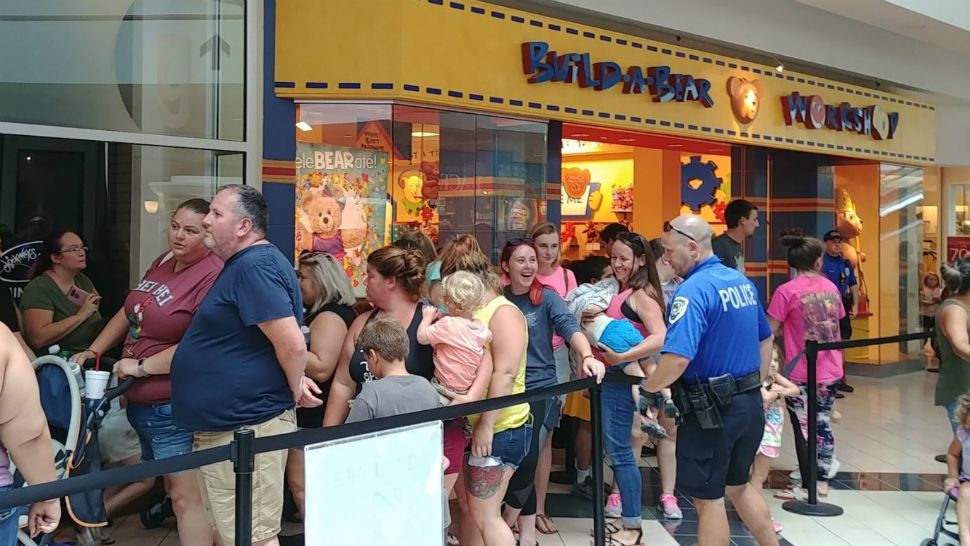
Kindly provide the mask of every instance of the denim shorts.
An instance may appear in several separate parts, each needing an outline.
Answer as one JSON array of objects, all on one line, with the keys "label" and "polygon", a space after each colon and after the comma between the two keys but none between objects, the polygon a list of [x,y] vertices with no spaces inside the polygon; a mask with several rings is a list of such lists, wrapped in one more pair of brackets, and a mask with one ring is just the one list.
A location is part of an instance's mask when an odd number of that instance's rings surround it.
[{"label": "denim shorts", "polygon": [[194,435],[192,431],[182,428],[175,424],[172,418],[172,403],[158,404],[154,405],[129,403],[127,407],[127,415],[130,423],[138,434],[141,444],[143,460],[154,460],[168,458],[192,452]]},{"label": "denim shorts", "polygon": [[505,466],[517,468],[526,456],[529,450],[531,442],[533,425],[529,424],[525,424],[519,427],[505,430],[501,432],[494,434],[493,439],[491,456],[500,459]]},{"label": "denim shorts", "polygon": [[[17,533],[19,526],[19,517],[23,511],[21,507],[17,507],[0,510],[0,544],[8,545],[9,544],[17,544]],[[0,491],[7,491],[12,489],[12,486],[2,486]]]}]

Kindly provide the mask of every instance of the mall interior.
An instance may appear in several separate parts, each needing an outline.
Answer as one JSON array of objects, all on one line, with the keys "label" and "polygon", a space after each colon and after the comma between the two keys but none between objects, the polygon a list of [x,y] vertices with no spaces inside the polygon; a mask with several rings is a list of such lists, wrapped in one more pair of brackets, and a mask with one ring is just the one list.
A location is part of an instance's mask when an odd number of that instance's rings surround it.
[{"label": "mall interior", "polygon": [[[699,215],[722,234],[726,203],[742,197],[759,207],[760,228],[744,244],[745,271],[764,301],[791,276],[779,235],[794,226],[815,237],[838,228],[859,282],[861,299],[852,339],[886,337],[920,330],[920,289],[925,275],[970,252],[970,12],[957,2],[922,3],[914,0],[866,0],[844,5],[823,0],[683,0],[677,3],[586,0],[385,0],[195,1],[100,0],[0,6],[0,44],[10,53],[0,66],[0,279],[18,299],[39,239],[52,229],[74,229],[89,248],[87,273],[103,296],[102,315],[111,316],[148,265],[165,249],[169,215],[186,198],[211,198],[222,184],[242,183],[260,188],[270,205],[268,239],[295,260],[302,250],[335,249],[360,299],[367,255],[409,230],[421,230],[439,246],[470,232],[495,263],[506,241],[526,235],[540,221],[559,226],[564,261],[605,254],[598,235],[606,225],[619,222],[650,239],[661,235],[663,222],[683,214]],[[946,466],[933,460],[952,439],[944,411],[933,404],[935,358],[928,344],[913,341],[845,350],[853,392],[838,402],[844,419],[834,425],[841,468],[828,499],[846,510],[839,518],[814,518],[784,512],[770,490],[764,492],[789,544],[913,544],[931,536],[941,502]],[[657,459],[648,454],[640,459],[644,477],[645,542],[658,545],[696,543],[696,515],[674,523],[657,517]],[[547,509],[560,530],[541,544],[587,544],[592,507],[554,483]],[[116,524],[116,544],[178,544],[174,521],[150,530],[130,515]],[[796,466],[794,449],[787,445],[772,466],[779,481]],[[734,512],[731,521],[732,544],[755,544]],[[337,216],[333,226],[319,224],[323,211]]]}]

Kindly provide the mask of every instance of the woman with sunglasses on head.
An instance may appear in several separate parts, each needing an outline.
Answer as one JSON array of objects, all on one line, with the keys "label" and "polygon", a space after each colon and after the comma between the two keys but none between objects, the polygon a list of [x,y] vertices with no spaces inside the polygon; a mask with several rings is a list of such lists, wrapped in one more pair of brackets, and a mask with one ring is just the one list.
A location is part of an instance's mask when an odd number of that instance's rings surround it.
[{"label": "woman with sunglasses on head", "polygon": [[[349,279],[337,259],[325,252],[308,252],[300,256],[297,270],[303,302],[308,311],[304,314],[304,331],[307,336],[307,358],[306,375],[315,381],[321,393],[317,395],[324,403],[316,408],[298,408],[296,413],[298,428],[319,428],[322,424],[328,397],[339,354],[334,348],[342,345],[349,329],[357,315],[352,306],[356,301]],[[302,449],[290,449],[287,460],[286,471],[289,487],[301,518],[305,518],[304,458]]]},{"label": "woman with sunglasses on head", "polygon": [[[168,250],[152,263],[136,287],[127,294],[124,306],[111,319],[86,350],[72,356],[72,360],[81,363],[121,344],[123,358],[115,364],[114,373],[121,379],[133,376],[134,382],[124,395],[128,403],[121,418],[124,425],[130,424],[139,438],[141,459],[147,461],[178,456],[192,452],[194,433],[173,423],[172,414],[170,369],[173,355],[199,306],[223,268],[223,262],[204,245],[205,231],[202,222],[209,210],[209,203],[201,199],[191,199],[180,204],[170,219],[168,234]],[[203,545],[212,543],[212,532],[205,514],[195,471],[164,476],[165,486],[173,507],[182,543]],[[133,483],[106,502],[110,514],[144,493]],[[123,431],[121,427],[111,427],[107,418],[101,436],[110,444],[117,444],[108,431],[113,431],[116,439]],[[138,462],[137,457],[121,462],[128,465]],[[153,479],[147,482],[150,489]]]},{"label": "woman with sunglasses on head", "polygon": [[[562,298],[553,290],[542,285],[537,278],[539,268],[536,248],[532,239],[512,239],[503,248],[500,263],[502,271],[510,281],[504,291],[505,295],[525,316],[528,328],[527,362],[525,380],[527,390],[557,385],[558,379],[553,344],[553,333],[558,334],[569,342],[585,375],[602,378],[606,368],[594,355],[588,341],[575,317],[571,314]],[[512,477],[505,500],[508,508],[505,518],[510,525],[518,520],[519,544],[529,546],[536,544],[535,538],[537,505],[536,492],[536,467],[541,452],[551,448],[552,433],[558,423],[561,410],[561,400],[557,397],[530,403],[534,429],[529,453]]]},{"label": "woman with sunglasses on head", "polygon": [[[529,450],[532,431],[528,404],[520,404],[467,417],[473,430],[470,455],[461,467],[465,478],[458,489],[459,504],[462,510],[461,546],[513,546],[516,542],[514,535],[502,517],[501,506],[512,475],[522,462]],[[475,238],[465,234],[450,243],[441,254],[441,276],[447,276],[457,271],[466,271],[479,275],[486,288],[481,308],[475,314],[475,318],[487,324],[493,339],[486,346],[492,362],[491,373],[477,375],[471,391],[477,391],[483,381],[482,397],[495,398],[525,392],[526,354],[528,332],[525,319],[519,309],[503,296],[500,282]],[[446,457],[448,440],[446,435]]]},{"label": "woman with sunglasses on head", "polygon": [[76,233],[69,231],[56,231],[43,239],[41,253],[36,260],[30,274],[31,280],[24,289],[20,306],[23,313],[24,335],[29,345],[40,354],[47,354],[46,348],[57,343],[61,350],[72,354],[86,349],[98,332],[102,319],[98,309],[101,298],[90,279],[82,272],[87,266],[87,247]]},{"label": "woman with sunglasses on head", "polygon": [[[663,298],[654,255],[647,240],[639,234],[628,232],[618,235],[611,248],[611,263],[613,274],[619,284],[619,293],[613,297],[605,315],[615,319],[629,319],[645,337],[642,343],[621,354],[602,348],[603,359],[610,365],[609,373],[624,373],[616,364],[649,358],[661,349],[666,331]],[[641,506],[642,484],[639,470],[633,453],[631,431],[636,410],[632,391],[626,383],[604,383],[602,391],[604,434],[604,448],[613,465],[614,477],[620,493],[608,496],[606,509],[607,517],[621,517],[621,525],[611,524],[607,528],[611,536],[611,544],[624,545],[641,544],[643,535],[641,525]],[[676,497],[665,494],[661,496],[661,505],[665,513],[678,514]]]}]

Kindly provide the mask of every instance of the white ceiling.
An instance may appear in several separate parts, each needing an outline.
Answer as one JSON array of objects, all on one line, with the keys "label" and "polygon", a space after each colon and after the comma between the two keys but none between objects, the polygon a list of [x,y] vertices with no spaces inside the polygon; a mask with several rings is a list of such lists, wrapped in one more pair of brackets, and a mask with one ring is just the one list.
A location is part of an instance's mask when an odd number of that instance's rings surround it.
[{"label": "white ceiling", "polygon": [[929,44],[963,54],[970,51],[970,0],[851,0],[795,0],[799,3],[879,28]]}]

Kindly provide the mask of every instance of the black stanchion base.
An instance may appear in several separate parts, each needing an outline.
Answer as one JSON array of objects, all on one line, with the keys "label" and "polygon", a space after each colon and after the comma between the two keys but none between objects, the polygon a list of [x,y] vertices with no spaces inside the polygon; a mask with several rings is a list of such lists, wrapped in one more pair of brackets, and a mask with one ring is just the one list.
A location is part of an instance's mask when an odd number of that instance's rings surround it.
[{"label": "black stanchion base", "polygon": [[820,502],[816,504],[811,504],[806,501],[796,501],[794,500],[783,503],[782,508],[786,511],[801,515],[816,517],[832,517],[842,515],[845,511],[840,507],[834,504],[824,503]]}]

